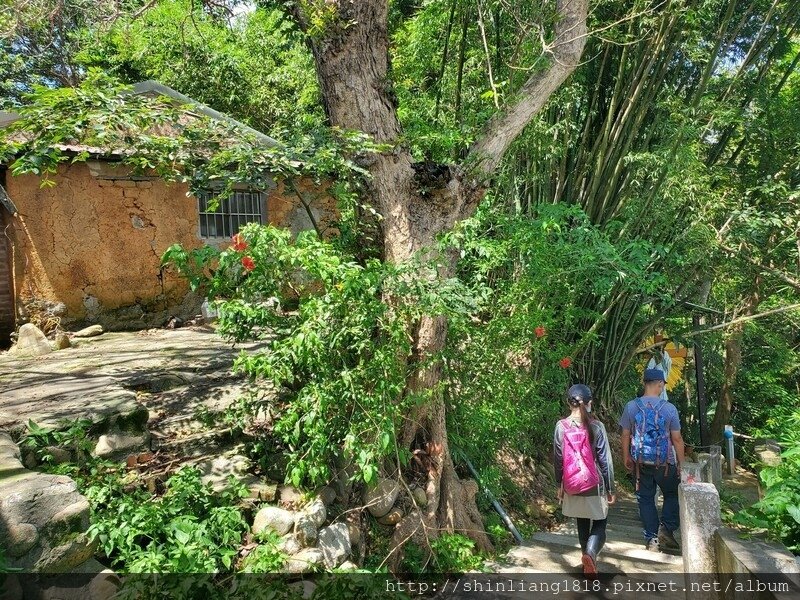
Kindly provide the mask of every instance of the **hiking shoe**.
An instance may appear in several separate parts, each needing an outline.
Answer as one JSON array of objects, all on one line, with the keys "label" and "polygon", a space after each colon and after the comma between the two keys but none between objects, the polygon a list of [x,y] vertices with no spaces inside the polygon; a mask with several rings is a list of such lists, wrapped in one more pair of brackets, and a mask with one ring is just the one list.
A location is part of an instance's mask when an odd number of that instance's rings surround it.
[{"label": "hiking shoe", "polygon": [[653,538],[649,540],[648,539],[646,546],[647,550],[649,551],[656,552],[660,552],[659,540],[657,538]]},{"label": "hiking shoe", "polygon": [[588,575],[593,577],[597,575],[597,571],[596,562],[590,554],[583,554],[582,557],[583,571],[584,575]]},{"label": "hiking shoe", "polygon": [[659,545],[665,548],[677,550],[680,549],[680,545],[670,530],[665,526],[661,524],[658,531],[658,541]]}]

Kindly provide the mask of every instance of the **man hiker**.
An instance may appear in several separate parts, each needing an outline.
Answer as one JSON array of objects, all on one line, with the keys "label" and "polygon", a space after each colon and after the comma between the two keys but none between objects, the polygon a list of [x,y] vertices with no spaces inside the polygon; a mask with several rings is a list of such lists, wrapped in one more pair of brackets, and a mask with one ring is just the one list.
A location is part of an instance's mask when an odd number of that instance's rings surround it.
[{"label": "man hiker", "polygon": [[[658,551],[662,548],[680,548],[673,534],[679,526],[678,486],[680,482],[680,466],[684,459],[684,444],[680,431],[680,422],[677,407],[660,397],[665,385],[665,373],[659,369],[646,369],[644,373],[644,395],[627,403],[619,422],[622,432],[622,444],[623,458],[626,469],[634,474],[640,517],[648,550]],[[656,485],[660,489],[663,497],[663,508],[660,520],[655,502]]]}]

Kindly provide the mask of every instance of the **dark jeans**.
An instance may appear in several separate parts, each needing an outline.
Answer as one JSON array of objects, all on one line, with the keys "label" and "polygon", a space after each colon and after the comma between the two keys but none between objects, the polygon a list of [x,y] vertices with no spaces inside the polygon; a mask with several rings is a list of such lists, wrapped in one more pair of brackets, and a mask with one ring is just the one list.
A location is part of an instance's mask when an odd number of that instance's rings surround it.
[{"label": "dark jeans", "polygon": [[[649,540],[658,537],[659,522],[663,524],[671,533],[679,529],[679,517],[678,486],[680,482],[676,466],[670,464],[667,470],[663,466],[639,465],[639,488],[636,494],[638,502],[640,517],[644,530],[645,539]],[[660,521],[655,502],[656,485],[661,490],[663,497],[663,507]]]},{"label": "dark jeans", "polygon": [[577,518],[578,536],[582,551],[591,555],[593,559],[596,559],[606,540],[606,529],[607,519],[597,520],[593,521],[587,518]]}]

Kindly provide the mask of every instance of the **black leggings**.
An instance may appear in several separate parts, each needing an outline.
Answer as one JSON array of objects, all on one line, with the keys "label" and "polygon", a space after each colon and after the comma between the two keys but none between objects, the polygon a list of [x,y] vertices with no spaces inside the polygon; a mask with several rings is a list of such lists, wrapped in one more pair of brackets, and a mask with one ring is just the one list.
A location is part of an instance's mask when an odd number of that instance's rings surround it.
[{"label": "black leggings", "polygon": [[587,518],[577,518],[577,524],[579,541],[581,546],[582,552],[590,554],[595,559],[605,543],[607,519],[597,520],[593,521]]}]

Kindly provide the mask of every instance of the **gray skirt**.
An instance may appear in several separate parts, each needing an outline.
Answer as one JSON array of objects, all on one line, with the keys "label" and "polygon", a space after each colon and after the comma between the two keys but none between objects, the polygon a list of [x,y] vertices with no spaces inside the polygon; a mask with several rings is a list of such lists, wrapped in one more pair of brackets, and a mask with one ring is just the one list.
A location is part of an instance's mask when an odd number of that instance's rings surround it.
[{"label": "gray skirt", "polygon": [[599,520],[606,519],[608,514],[608,502],[605,495],[586,496],[576,495],[570,495],[565,493],[563,498],[562,509],[563,515],[567,517],[586,518],[593,520]]},{"label": "gray skirt", "polygon": [[586,518],[593,520],[599,520],[606,519],[608,514],[608,506],[607,495],[602,477],[596,489],[579,495],[571,495],[564,492],[562,504],[562,514],[567,517]]}]

